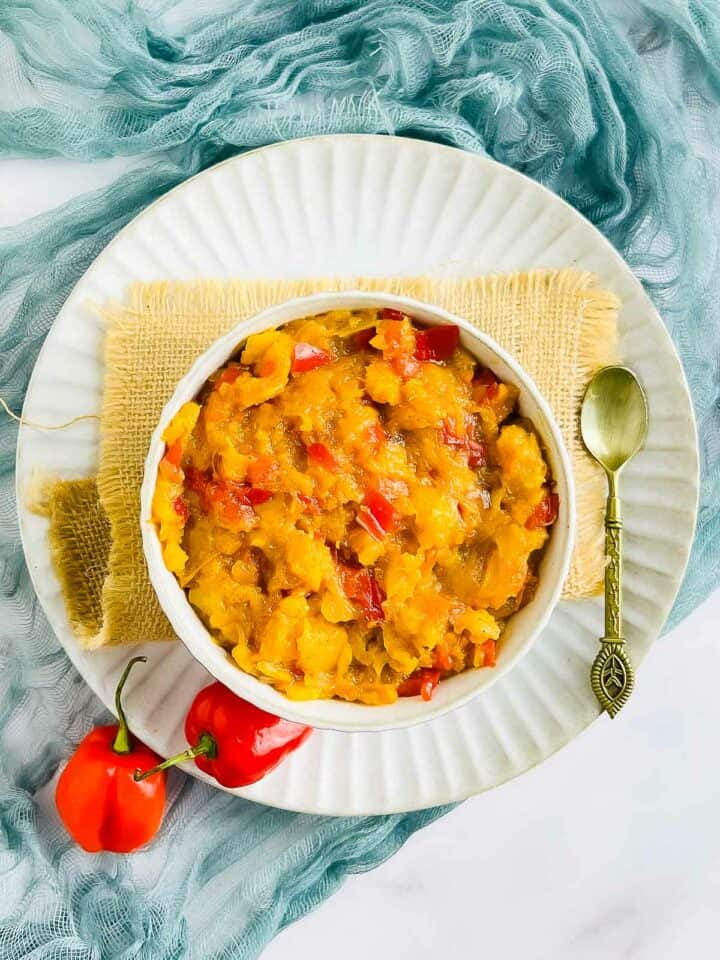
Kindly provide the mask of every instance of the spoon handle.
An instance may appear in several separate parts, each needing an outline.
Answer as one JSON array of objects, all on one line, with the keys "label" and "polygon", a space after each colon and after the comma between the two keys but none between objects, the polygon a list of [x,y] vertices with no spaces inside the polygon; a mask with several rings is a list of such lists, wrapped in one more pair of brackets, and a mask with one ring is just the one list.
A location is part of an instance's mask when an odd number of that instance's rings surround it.
[{"label": "spoon handle", "polygon": [[634,670],[625,650],[625,641],[622,635],[622,522],[620,501],[616,494],[616,480],[612,474],[609,478],[610,484],[610,494],[607,500],[605,522],[606,540],[605,599],[605,635],[600,641],[602,646],[594,661],[591,676],[592,688],[603,709],[613,718],[629,699],[634,685]]}]

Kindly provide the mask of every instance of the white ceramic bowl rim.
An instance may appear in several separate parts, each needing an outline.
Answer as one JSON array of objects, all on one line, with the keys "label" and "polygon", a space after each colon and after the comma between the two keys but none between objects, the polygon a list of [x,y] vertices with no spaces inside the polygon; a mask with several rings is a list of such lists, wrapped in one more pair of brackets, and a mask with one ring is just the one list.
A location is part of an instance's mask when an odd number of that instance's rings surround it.
[{"label": "white ceramic bowl rim", "polygon": [[[457,707],[491,686],[525,654],[542,630],[559,599],[572,554],[575,519],[575,498],[572,469],[559,427],[533,380],[503,348],[468,322],[440,308],[410,298],[379,292],[346,291],[295,298],[270,308],[244,321],[213,343],[181,379],[161,415],[151,440],[141,492],[141,524],[143,543],[150,579],[167,618],[191,654],[213,675],[236,694],[277,715],[316,727],[348,731],[386,730],[425,722]],[[471,670],[443,680],[429,704],[417,697],[402,699],[391,705],[371,706],[336,700],[292,701],[278,691],[239,669],[229,655],[213,641],[175,578],[163,562],[161,548],[150,513],[158,466],[165,449],[161,434],[182,404],[194,397],[211,374],[223,365],[249,335],[301,318],[337,309],[375,308],[384,306],[399,308],[423,325],[457,324],[461,331],[461,344],[481,362],[492,368],[501,379],[513,382],[520,388],[520,411],[532,421],[542,441],[560,499],[560,513],[541,561],[538,589],[531,603],[508,620],[499,650],[497,666],[491,670]]]}]

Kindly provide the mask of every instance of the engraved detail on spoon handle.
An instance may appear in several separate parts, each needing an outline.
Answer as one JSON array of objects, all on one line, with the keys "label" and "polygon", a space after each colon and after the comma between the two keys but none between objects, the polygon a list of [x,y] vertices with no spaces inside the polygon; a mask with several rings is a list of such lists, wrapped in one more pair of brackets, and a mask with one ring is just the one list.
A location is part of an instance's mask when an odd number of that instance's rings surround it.
[{"label": "engraved detail on spoon handle", "polygon": [[601,638],[602,646],[594,661],[591,673],[591,682],[593,690],[601,706],[613,719],[629,698],[634,686],[634,671],[626,652],[624,640]]},{"label": "engraved detail on spoon handle", "polygon": [[605,523],[607,563],[605,573],[605,637],[601,638],[602,647],[595,659],[591,675],[591,681],[594,692],[604,710],[613,718],[628,700],[634,685],[634,670],[625,650],[625,642],[622,636],[622,519],[619,499],[612,495],[608,497]]},{"label": "engraved detail on spoon handle", "polygon": [[605,523],[606,539],[605,601],[605,639],[622,638],[622,596],[621,592],[622,574],[622,523],[620,501],[617,496],[609,496],[607,502]]}]

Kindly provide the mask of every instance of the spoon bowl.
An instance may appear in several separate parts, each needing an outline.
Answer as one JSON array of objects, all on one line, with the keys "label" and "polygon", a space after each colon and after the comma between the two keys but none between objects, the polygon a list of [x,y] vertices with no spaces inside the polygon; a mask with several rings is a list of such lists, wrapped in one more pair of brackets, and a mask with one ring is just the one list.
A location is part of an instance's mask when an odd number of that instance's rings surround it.
[{"label": "spoon bowl", "polygon": [[594,375],[586,390],[581,410],[581,430],[583,441],[591,455],[610,473],[616,473],[643,445],[648,430],[648,409],[646,395],[634,373],[626,367],[612,366],[603,368]]}]

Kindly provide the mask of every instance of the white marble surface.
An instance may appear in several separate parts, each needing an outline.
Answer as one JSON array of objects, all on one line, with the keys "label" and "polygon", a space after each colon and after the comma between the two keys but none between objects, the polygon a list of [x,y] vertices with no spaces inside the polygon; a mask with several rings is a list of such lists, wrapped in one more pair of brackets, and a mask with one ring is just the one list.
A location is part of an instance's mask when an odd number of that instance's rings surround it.
[{"label": "white marble surface", "polygon": [[[712,958],[718,954],[720,886],[720,769],[715,732],[720,729],[720,595],[719,591],[674,632],[660,640],[642,668],[634,698],[615,722],[604,718],[555,757],[508,785],[472,800],[410,840],[393,859],[368,875],[353,877],[322,908],[282,933],[266,950],[263,960],[398,958],[472,960],[482,956],[508,960],[675,960]],[[0,161],[0,226],[15,224],[78,193],[105,184],[134,163],[117,159],[87,165],[55,160]]]},{"label": "white marble surface", "polygon": [[279,936],[264,953],[264,960],[311,957],[315,960],[366,960],[371,957],[517,960],[700,960],[718,956],[720,885],[720,775],[715,733],[720,727],[720,642],[720,591],[671,634],[661,639],[643,666],[633,698],[615,722],[604,717],[553,758],[509,784],[464,803],[451,814],[410,839],[396,856],[369,875],[352,877],[333,899]]}]

